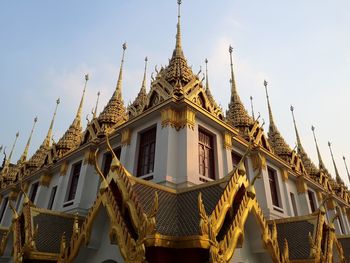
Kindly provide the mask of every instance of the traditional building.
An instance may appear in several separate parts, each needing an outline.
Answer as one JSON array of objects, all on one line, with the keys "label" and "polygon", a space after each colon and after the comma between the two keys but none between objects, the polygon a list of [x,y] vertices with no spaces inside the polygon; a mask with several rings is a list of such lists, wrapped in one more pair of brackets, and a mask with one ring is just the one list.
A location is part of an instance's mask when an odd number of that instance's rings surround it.
[{"label": "traditional building", "polygon": [[268,93],[268,84],[265,80],[266,94],[270,123],[267,135],[258,119],[249,115],[239,97],[233,67],[233,48],[229,48],[231,63],[231,98],[225,115],[211,94],[206,60],[205,83],[188,65],[181,42],[180,4],[179,0],[176,42],[169,64],[158,71],[147,93],[147,57],[145,61],[145,70],[139,93],[135,101],[126,107],[123,101],[123,65],[127,47],[124,43],[119,75],[114,93],[101,114],[97,114],[97,100],[93,118],[83,130],[81,123],[81,115],[88,78],[86,74],[82,97],[74,121],[58,142],[51,142],[58,100],[46,138],[31,158],[27,157],[36,118],[23,155],[15,165],[11,161],[18,134],[9,155],[5,157],[1,167],[0,240],[0,262],[238,262],[350,262],[350,193],[339,175],[334,158],[335,180],[325,167],[315,138],[319,161],[318,167],[313,163],[302,146],[292,108],[297,144],[297,150],[291,149],[280,133],[275,122]]}]

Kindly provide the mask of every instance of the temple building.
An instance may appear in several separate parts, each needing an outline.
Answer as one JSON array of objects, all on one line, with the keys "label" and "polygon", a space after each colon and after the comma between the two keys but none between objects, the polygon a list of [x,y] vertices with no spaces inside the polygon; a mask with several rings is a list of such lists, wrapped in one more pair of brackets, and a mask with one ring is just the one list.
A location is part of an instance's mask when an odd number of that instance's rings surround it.
[{"label": "temple building", "polygon": [[314,128],[315,143],[319,162],[315,165],[304,149],[299,135],[295,109],[291,107],[297,145],[294,150],[289,146],[278,128],[278,122],[273,115],[273,104],[268,92],[268,82],[264,82],[270,124],[266,133],[260,120],[250,115],[241,101],[235,79],[233,49],[228,47],[231,71],[228,109],[225,113],[212,96],[208,73],[208,59],[206,63],[205,78],[193,72],[184,53],[181,38],[181,1],[178,0],[178,15],[175,46],[168,64],[158,70],[149,87],[147,83],[147,57],[145,61],[144,74],[137,97],[129,106],[125,105],[123,99],[123,64],[127,57],[127,45],[123,44],[120,69],[114,92],[101,113],[97,112],[98,100],[91,120],[83,128],[81,118],[89,76],[86,74],[82,93],[76,114],[63,136],[56,143],[52,140],[55,118],[59,111],[59,99],[53,108],[53,115],[46,137],[31,157],[28,153],[37,120],[35,119],[27,144],[18,162],[13,162],[12,158],[18,136],[17,133],[10,152],[0,167],[0,262],[82,262],[86,263],[139,262],[211,262],[215,263],[234,262],[254,263],[283,262],[350,262],[350,192],[339,174],[330,143],[334,166],[334,175],[323,164]]}]

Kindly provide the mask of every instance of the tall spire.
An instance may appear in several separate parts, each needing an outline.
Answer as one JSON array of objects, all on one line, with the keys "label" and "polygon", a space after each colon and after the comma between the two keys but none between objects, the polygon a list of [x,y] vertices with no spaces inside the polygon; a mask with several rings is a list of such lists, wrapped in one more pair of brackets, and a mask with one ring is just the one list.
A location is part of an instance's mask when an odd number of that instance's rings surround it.
[{"label": "tall spire", "polygon": [[331,154],[332,160],[334,166],[336,177],[337,182],[340,184],[344,184],[339,174],[335,161],[333,153],[331,146],[331,142],[328,141],[328,146]]},{"label": "tall spire", "polygon": [[93,112],[93,119],[96,118],[98,106],[99,99],[100,95],[100,91],[98,91],[97,96],[97,98],[95,108]]},{"label": "tall spire", "polygon": [[145,60],[144,72],[143,79],[141,89],[142,92],[146,93],[146,82],[147,68],[148,62],[148,58],[146,55]]},{"label": "tall spire", "polygon": [[17,132],[16,135],[13,145],[11,149],[11,151],[7,160],[5,164],[7,166],[11,165],[10,164],[14,149],[17,142],[19,136],[19,132]]},{"label": "tall spire", "polygon": [[205,61],[206,69],[206,73],[205,77],[206,81],[206,89],[209,89],[209,85],[208,70],[208,60],[206,57]]},{"label": "tall spire", "polygon": [[252,117],[255,121],[254,111],[253,102],[253,98],[254,97],[250,96],[251,108],[252,113]]},{"label": "tall spire", "polygon": [[115,92],[115,96],[121,99],[122,97],[122,86],[123,72],[123,68],[125,53],[126,48],[127,50],[127,44],[125,43],[123,43],[122,48],[123,50],[121,62],[119,73],[117,84]]},{"label": "tall spire", "polygon": [[298,150],[299,152],[301,147],[302,148],[301,142],[298,131],[295,119],[294,112],[294,108],[291,104],[290,108],[292,115],[294,127],[296,135],[297,143]]},{"label": "tall spire", "polygon": [[273,117],[272,111],[269,98],[268,89],[267,90],[268,83],[265,79],[264,81],[264,84],[266,97],[267,101],[268,109],[269,117],[270,125],[270,129],[273,126],[275,126],[274,122]]},{"label": "tall spire", "polygon": [[178,6],[178,20],[177,25],[176,42],[175,49],[173,53],[173,57],[182,57],[184,56],[182,48],[181,31],[180,18],[181,20],[181,5],[182,1],[181,0],[177,0]]},{"label": "tall spire", "polygon": [[86,90],[88,79],[89,81],[89,75],[87,74],[85,74],[84,79],[85,77],[85,82],[81,99],[77,112],[76,117],[74,120],[73,125],[76,126],[81,126],[81,119],[83,104]]},{"label": "tall spire", "polygon": [[38,119],[36,116],[34,119],[34,122],[31,130],[30,135],[27,142],[24,152],[23,152],[21,157],[20,158],[19,162],[22,163],[26,161],[28,153],[29,148],[33,133],[34,129]]},{"label": "tall spire", "polygon": [[60,99],[59,97],[56,101],[56,104],[54,112],[50,125],[47,135],[43,143],[44,146],[46,147],[50,147],[51,143],[51,140],[53,131],[53,127],[55,120],[56,115],[58,107],[58,106],[60,103]]},{"label": "tall spire", "polygon": [[346,161],[345,155],[344,157],[343,155],[343,159],[345,166],[346,170],[349,182],[350,182],[350,175]]},{"label": "tall spire", "polygon": [[232,55],[233,49],[231,45],[229,47],[230,60],[231,76],[230,82],[231,84],[231,97],[226,114],[227,121],[233,126],[237,128],[246,136],[249,132],[249,128],[253,125],[254,121],[252,119],[248,114],[241,101],[237,91],[233,67],[233,60]]},{"label": "tall spire", "polygon": [[313,126],[311,126],[311,131],[312,129],[315,144],[317,152],[319,163],[319,169],[324,172],[328,173],[326,168],[323,162],[320,152],[318,145],[318,144],[315,133],[315,127]]}]

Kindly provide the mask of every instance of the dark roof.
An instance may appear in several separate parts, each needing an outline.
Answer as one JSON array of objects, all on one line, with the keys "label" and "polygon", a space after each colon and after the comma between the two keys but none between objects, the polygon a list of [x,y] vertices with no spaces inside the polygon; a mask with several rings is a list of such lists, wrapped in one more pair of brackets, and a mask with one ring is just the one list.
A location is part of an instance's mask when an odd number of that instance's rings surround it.
[{"label": "dark roof", "polygon": [[41,252],[54,253],[60,253],[60,245],[63,233],[65,233],[66,239],[69,244],[72,235],[74,220],[74,216],[67,216],[63,215],[55,214],[48,212],[40,211],[40,213],[33,215],[32,219],[34,230],[38,224],[37,234],[35,240],[37,250]]},{"label": "dark roof", "polygon": [[[285,240],[286,239],[288,243],[289,251],[289,258],[292,260],[302,259],[306,259],[310,258],[311,246],[309,240],[309,232],[313,238],[313,235],[315,230],[316,222],[311,222],[311,220],[300,220],[296,217],[294,222],[292,218],[290,218],[284,222],[280,222],[276,221],[277,235],[278,243],[280,251],[283,251]],[[272,222],[270,222],[270,230],[272,227]]]},{"label": "dark roof", "polygon": [[346,262],[350,263],[350,236],[346,236],[348,237],[338,237],[338,240],[341,244],[343,249],[344,255]]},{"label": "dark roof", "polygon": [[156,217],[156,229],[158,233],[171,236],[188,236],[201,234],[199,232],[199,222],[200,222],[198,206],[198,196],[201,191],[204,206],[208,215],[211,214],[214,209],[224,190],[224,187],[219,184],[209,184],[200,188],[196,187],[183,192],[172,192],[155,188],[149,185],[135,183],[133,188],[142,207],[149,214],[153,206],[154,194],[157,190],[159,203],[159,208]]}]

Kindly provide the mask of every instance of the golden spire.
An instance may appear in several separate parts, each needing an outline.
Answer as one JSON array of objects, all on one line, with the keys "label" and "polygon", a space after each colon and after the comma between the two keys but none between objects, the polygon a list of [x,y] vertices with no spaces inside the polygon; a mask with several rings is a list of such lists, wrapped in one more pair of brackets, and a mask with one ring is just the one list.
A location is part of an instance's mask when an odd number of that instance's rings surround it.
[{"label": "golden spire", "polygon": [[232,46],[229,46],[230,61],[231,73],[231,77],[230,81],[231,85],[231,97],[226,114],[227,121],[234,127],[238,128],[244,135],[248,134],[249,127],[254,123],[252,119],[248,114],[241,101],[237,91],[233,67],[233,61],[232,54],[233,50]]},{"label": "golden spire", "polygon": [[93,112],[93,119],[96,118],[98,105],[100,95],[100,91],[98,91],[97,96],[97,98],[95,108]]},{"label": "golden spire", "polygon": [[269,99],[268,91],[267,89],[268,83],[265,79],[264,81],[264,84],[266,97],[267,101],[268,109],[269,117],[270,125],[270,129],[273,126],[275,126],[274,122],[273,117],[272,111]]},{"label": "golden spire", "polygon": [[209,85],[208,64],[208,59],[205,59],[206,69],[205,80],[206,78],[206,87],[205,92],[211,104],[216,108],[218,107],[218,106],[214,98],[211,93]]},{"label": "golden spire", "polygon": [[343,159],[345,166],[346,170],[349,182],[350,182],[350,175],[346,161],[345,155],[344,157],[343,155]]},{"label": "golden spire", "polygon": [[253,98],[254,97],[250,96],[251,107],[252,115],[253,120],[255,120],[254,111],[253,102]]},{"label": "golden spire", "polygon": [[320,170],[325,172],[327,171],[322,159],[318,145],[315,133],[315,127],[313,126],[311,126],[311,131],[312,129],[314,139],[317,152],[319,163],[319,168]]},{"label": "golden spire", "polygon": [[34,119],[34,121],[30,135],[28,140],[24,151],[21,157],[20,158],[19,162],[21,163],[25,162],[27,157],[30,144],[32,137],[33,132],[38,119],[36,116]]},{"label": "golden spire", "polygon": [[87,74],[85,74],[84,79],[85,77],[85,82],[83,90],[83,92],[79,106],[77,111],[76,118],[74,120],[73,125],[77,127],[80,126],[81,126],[81,119],[83,104],[86,90],[88,79],[89,81],[89,75]]},{"label": "golden spire", "polygon": [[331,142],[328,141],[328,145],[331,155],[335,171],[336,177],[336,181],[340,184],[344,184],[339,174],[335,161],[331,146]]},{"label": "golden spire", "polygon": [[53,127],[57,111],[58,107],[58,106],[60,103],[60,99],[59,97],[56,101],[56,105],[55,109],[50,125],[47,135],[43,143],[44,146],[46,147],[50,147],[51,143],[51,140],[53,131]]},{"label": "golden spire", "polygon": [[124,42],[122,46],[123,50],[121,62],[119,74],[116,88],[114,97],[115,96],[120,99],[122,98],[122,84],[123,68],[125,53],[126,48],[127,50],[127,44],[125,43]]},{"label": "golden spire", "polygon": [[145,93],[146,95],[146,78],[147,70],[148,58],[146,55],[145,60],[144,73],[141,89],[142,93]]},{"label": "golden spire", "polygon": [[173,53],[173,57],[182,57],[184,56],[182,48],[181,33],[180,19],[181,17],[181,5],[182,1],[181,0],[177,0],[178,6],[178,21],[177,25],[176,42],[175,49]]},{"label": "golden spire", "polygon": [[8,158],[5,163],[5,167],[6,166],[8,167],[10,164],[13,152],[19,136],[19,132],[17,132],[16,135],[13,145],[11,149],[11,151]]},{"label": "golden spire", "polygon": [[302,148],[301,142],[298,131],[296,124],[294,113],[294,108],[291,104],[290,108],[292,115],[294,127],[296,135],[297,143],[298,150],[299,152],[301,147]]}]

